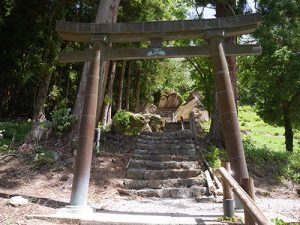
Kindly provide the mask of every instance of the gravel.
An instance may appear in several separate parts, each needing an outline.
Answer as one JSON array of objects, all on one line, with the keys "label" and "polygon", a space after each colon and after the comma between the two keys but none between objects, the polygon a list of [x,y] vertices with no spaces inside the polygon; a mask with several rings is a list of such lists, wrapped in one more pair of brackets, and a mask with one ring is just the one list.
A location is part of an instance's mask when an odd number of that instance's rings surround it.
[{"label": "gravel", "polygon": [[[124,198],[120,197],[119,199],[106,199],[102,200],[100,204],[95,205],[96,209],[110,211],[131,213],[152,214],[187,216],[196,216],[211,215],[215,217],[222,217],[223,211],[222,207],[222,203],[198,203],[193,199],[169,199],[147,198],[136,199]],[[278,217],[290,222],[300,221],[300,199],[285,199],[263,198],[257,198],[256,201],[258,205],[269,217],[274,218]]]}]

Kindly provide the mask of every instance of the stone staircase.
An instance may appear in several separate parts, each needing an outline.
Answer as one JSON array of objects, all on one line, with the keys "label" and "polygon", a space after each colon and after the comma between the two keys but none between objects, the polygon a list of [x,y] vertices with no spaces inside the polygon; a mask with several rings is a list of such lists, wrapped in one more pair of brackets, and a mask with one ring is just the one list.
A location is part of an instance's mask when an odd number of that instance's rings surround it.
[{"label": "stone staircase", "polygon": [[195,157],[195,147],[191,135],[190,130],[183,130],[181,131],[177,131],[161,133],[145,133],[139,136],[136,150],[129,165],[124,183],[125,189],[120,189],[119,193],[124,194],[146,197],[173,198],[194,198],[203,196],[206,192],[204,175],[202,172],[199,164]]},{"label": "stone staircase", "polygon": [[[166,125],[164,129],[164,132],[169,132],[178,131],[182,130],[182,125],[180,121],[176,121],[178,122],[174,122],[166,123]],[[185,121],[183,122],[184,128],[185,129],[190,129],[189,121]]]}]

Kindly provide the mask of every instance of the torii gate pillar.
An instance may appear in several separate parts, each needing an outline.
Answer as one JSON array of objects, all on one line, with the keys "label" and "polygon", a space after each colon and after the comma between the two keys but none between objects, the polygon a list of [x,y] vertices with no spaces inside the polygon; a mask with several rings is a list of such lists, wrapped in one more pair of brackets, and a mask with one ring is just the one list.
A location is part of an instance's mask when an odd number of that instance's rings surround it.
[{"label": "torii gate pillar", "polygon": [[71,206],[80,207],[85,207],[87,204],[88,189],[89,185],[91,167],[92,157],[93,144],[96,120],[96,114],[98,94],[99,80],[99,72],[101,72],[100,67],[101,49],[103,49],[104,42],[94,42],[93,47],[94,52],[92,60],[90,64],[85,94],[82,116],[79,134],[79,147],[77,153],[75,167],[70,204]]},{"label": "torii gate pillar", "polygon": [[221,117],[222,125],[224,136],[225,146],[229,161],[233,172],[233,176],[238,183],[241,178],[248,178],[249,176],[246,163],[242,141],[238,118],[236,105],[234,100],[234,96],[232,88],[231,81],[229,73],[227,61],[225,56],[223,44],[224,35],[224,31],[220,30],[212,30],[206,32],[209,42],[210,46],[211,56],[214,66],[215,80],[216,89],[218,100],[218,105]]}]

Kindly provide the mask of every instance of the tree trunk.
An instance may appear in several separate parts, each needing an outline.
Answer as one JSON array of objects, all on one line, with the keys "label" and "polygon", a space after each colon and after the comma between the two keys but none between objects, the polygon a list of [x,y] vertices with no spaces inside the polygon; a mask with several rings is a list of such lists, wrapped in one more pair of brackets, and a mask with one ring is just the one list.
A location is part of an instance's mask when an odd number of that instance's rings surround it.
[{"label": "tree trunk", "polygon": [[130,109],[130,87],[131,71],[132,61],[129,61],[128,70],[128,74],[126,82],[126,93],[125,98],[126,110],[129,111]]},{"label": "tree trunk", "polygon": [[286,150],[290,152],[293,152],[293,132],[291,122],[289,110],[288,104],[286,104],[283,107],[284,126],[285,128],[285,142]]},{"label": "tree trunk", "polygon": [[136,100],[136,104],[135,111],[137,114],[140,110],[140,87],[141,83],[140,79],[141,75],[139,71],[138,72],[136,78],[136,94],[135,92]]},{"label": "tree trunk", "polygon": [[117,61],[112,61],[112,66],[111,66],[109,83],[107,89],[107,94],[106,92],[107,100],[108,101],[104,101],[103,111],[102,116],[102,122],[103,126],[107,126],[111,121],[111,107],[112,103],[113,87],[115,76],[116,69],[116,65]]},{"label": "tree trunk", "polygon": [[118,86],[118,95],[116,105],[116,110],[119,111],[122,109],[122,105],[123,91],[123,87],[124,79],[126,64],[126,60],[124,60],[122,65],[122,69],[120,74]]},{"label": "tree trunk", "polygon": [[41,83],[39,87],[38,92],[34,106],[34,110],[33,119],[34,122],[43,121],[45,120],[45,105],[49,87],[52,75],[53,74],[49,71],[45,71],[45,73],[41,80]]},{"label": "tree trunk", "polygon": [[[79,131],[80,127],[81,117],[83,107],[86,82],[90,64],[86,62],[83,70],[79,88],[75,104],[73,109],[73,113],[77,118],[76,122],[72,128],[70,134],[71,135],[70,140],[78,140]],[[111,0],[103,1],[105,0],[100,0],[96,18],[95,23],[115,23],[117,20],[117,13],[119,5],[120,0]],[[104,84],[103,79],[100,78],[100,83],[99,87],[100,89],[99,93],[98,106],[98,110],[97,115],[101,115],[100,110],[101,112],[104,95],[105,90],[102,85]],[[103,71],[102,76],[107,77],[109,66],[109,62],[104,62],[102,66],[103,66]]]},{"label": "tree trunk", "polygon": [[44,75],[42,78],[41,83],[39,87],[37,96],[34,105],[33,122],[31,130],[26,139],[30,142],[34,142],[37,146],[40,140],[45,136],[46,129],[44,127],[40,126],[40,124],[46,121],[45,112],[45,105],[48,93],[48,91],[52,75],[52,71],[46,70],[48,71],[44,71]]},{"label": "tree trunk", "polygon": [[[100,0],[100,2],[96,18],[96,23],[113,23],[117,22],[117,16],[120,0]],[[101,112],[103,105],[104,98],[106,87],[109,70],[110,61],[103,61],[101,70],[102,68],[103,70],[102,75],[100,78],[99,88],[98,97],[97,116],[96,121],[99,122],[101,116]],[[112,47],[110,43],[108,47]]]}]

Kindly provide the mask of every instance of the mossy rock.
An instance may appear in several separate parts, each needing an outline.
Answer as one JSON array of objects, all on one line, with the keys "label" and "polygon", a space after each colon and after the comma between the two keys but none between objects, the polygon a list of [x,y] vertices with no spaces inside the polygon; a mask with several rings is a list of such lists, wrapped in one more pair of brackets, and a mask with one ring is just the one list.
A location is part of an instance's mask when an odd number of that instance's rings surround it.
[{"label": "mossy rock", "polygon": [[120,133],[130,135],[137,135],[140,131],[142,128],[144,124],[144,118],[142,115],[138,114],[134,114],[130,112],[126,111],[120,111],[118,112],[117,112],[113,119],[112,130],[117,133]]},{"label": "mossy rock", "polygon": [[149,118],[149,125],[151,128],[152,132],[157,132],[162,131],[165,125],[165,123],[161,118],[159,115],[152,114],[136,114],[126,111],[120,111],[114,116],[113,121],[112,130],[117,133],[120,133],[128,135],[138,135],[142,130],[144,126],[145,120],[145,115]]},{"label": "mossy rock", "polygon": [[149,126],[150,126],[152,131],[155,132],[159,132],[163,130],[165,126],[165,122],[161,117],[160,115],[152,114],[146,114],[144,115],[148,116],[149,120],[150,120],[149,122]]}]

